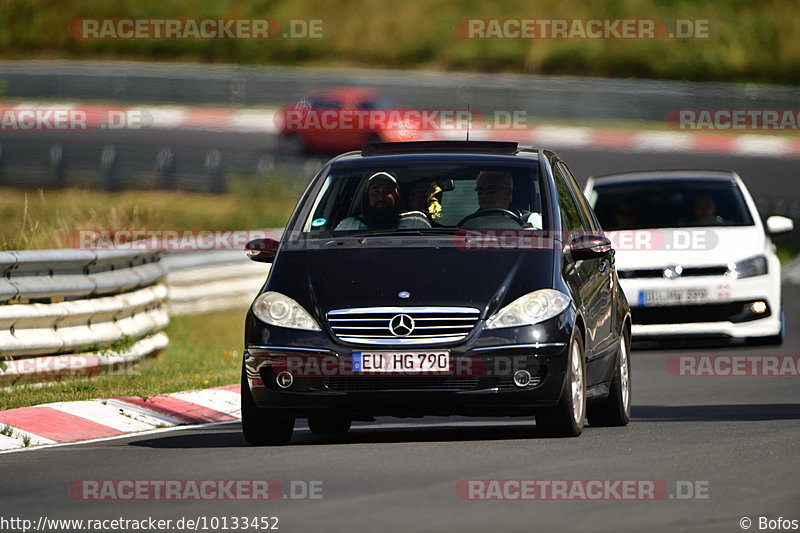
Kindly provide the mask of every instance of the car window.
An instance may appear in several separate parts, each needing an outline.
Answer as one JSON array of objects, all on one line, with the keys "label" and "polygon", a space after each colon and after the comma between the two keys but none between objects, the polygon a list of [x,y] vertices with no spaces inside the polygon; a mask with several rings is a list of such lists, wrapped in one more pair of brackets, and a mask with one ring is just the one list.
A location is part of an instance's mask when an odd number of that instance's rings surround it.
[{"label": "car window", "polygon": [[[385,221],[384,217],[400,216],[401,220],[396,223],[397,229],[413,228],[420,229],[545,229],[543,221],[547,219],[542,203],[540,178],[536,164],[458,164],[449,159],[440,162],[427,160],[418,162],[408,161],[398,164],[375,166],[362,164],[334,166],[313,198],[309,198],[310,208],[307,215],[300,222],[300,231],[313,234],[343,233],[349,231],[385,230],[396,226]],[[382,199],[370,198],[369,191],[374,179],[382,182]],[[382,223],[374,225],[376,215]],[[482,185],[477,184],[480,176]]]},{"label": "car window", "polygon": [[360,109],[366,110],[387,109],[396,109],[400,107],[399,103],[394,99],[390,97],[382,95],[380,95],[360,102],[356,105]]},{"label": "car window", "polygon": [[562,171],[563,175],[569,186],[578,205],[583,223],[583,227],[595,233],[600,230],[600,225],[595,216],[588,202],[574,178],[564,162],[558,162],[558,168]]},{"label": "car window", "polygon": [[553,169],[554,179],[558,196],[558,202],[562,217],[562,225],[564,230],[581,230],[588,229],[588,222],[584,220],[581,214],[581,210],[575,199],[570,186],[558,164]]},{"label": "car window", "polygon": [[315,100],[310,101],[311,109],[339,109],[342,107],[340,102],[329,100]]},{"label": "car window", "polygon": [[743,195],[735,181],[707,180],[700,178],[695,180],[659,180],[617,182],[605,184],[600,179],[594,186],[591,200],[592,206],[603,228],[609,230],[672,227],[725,226],[750,226],[754,222]]}]

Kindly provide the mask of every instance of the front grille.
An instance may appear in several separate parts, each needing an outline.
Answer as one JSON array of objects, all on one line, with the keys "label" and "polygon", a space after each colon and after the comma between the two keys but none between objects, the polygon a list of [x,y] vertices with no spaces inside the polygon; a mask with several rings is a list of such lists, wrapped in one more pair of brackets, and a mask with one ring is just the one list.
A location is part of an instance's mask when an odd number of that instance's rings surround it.
[{"label": "front grille", "polygon": [[352,392],[386,391],[399,390],[403,391],[416,390],[443,390],[456,391],[471,390],[477,388],[479,383],[478,378],[472,377],[415,377],[411,376],[397,377],[385,377],[381,376],[375,377],[332,377],[324,378],[323,382],[328,389],[333,391]]},{"label": "front grille", "polygon": [[[365,308],[332,310],[326,316],[332,331],[339,340],[352,343],[378,345],[395,345],[438,344],[456,342],[466,338],[474,328],[479,318],[479,310],[474,308],[444,307],[388,307],[384,308]],[[405,315],[410,321],[405,318],[400,326],[414,326],[408,334],[402,327],[391,328],[392,320],[401,315]]]},{"label": "front grille", "polygon": [[760,315],[755,315],[746,311],[751,302],[734,302],[694,305],[663,306],[645,307],[631,307],[631,315],[633,323],[643,325],[712,322],[722,322],[726,321],[736,323],[765,318],[771,315],[770,310]]},{"label": "front grille", "polygon": [[[703,267],[687,267],[683,268],[680,277],[717,276],[725,275],[728,270],[727,266],[705,266]],[[618,277],[622,279],[653,278],[664,278],[664,268],[656,268],[654,269],[618,269]]]}]

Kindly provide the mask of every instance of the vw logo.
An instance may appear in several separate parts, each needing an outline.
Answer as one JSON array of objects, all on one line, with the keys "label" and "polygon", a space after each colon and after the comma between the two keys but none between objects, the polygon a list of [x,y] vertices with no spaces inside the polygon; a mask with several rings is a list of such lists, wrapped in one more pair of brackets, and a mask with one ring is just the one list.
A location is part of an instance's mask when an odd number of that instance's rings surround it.
[{"label": "vw logo", "polygon": [[389,321],[389,328],[392,334],[398,337],[404,337],[409,335],[414,329],[415,323],[411,316],[404,314],[397,314]]},{"label": "vw logo", "polygon": [[663,277],[667,279],[673,279],[677,278],[681,276],[683,270],[681,266],[675,265],[670,265],[665,268],[663,272]]}]

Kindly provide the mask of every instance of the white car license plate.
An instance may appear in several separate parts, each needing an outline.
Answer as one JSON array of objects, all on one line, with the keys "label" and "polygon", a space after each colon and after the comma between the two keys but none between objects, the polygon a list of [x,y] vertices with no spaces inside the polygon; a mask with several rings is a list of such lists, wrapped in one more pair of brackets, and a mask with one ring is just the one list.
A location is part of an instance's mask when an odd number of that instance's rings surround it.
[{"label": "white car license plate", "polygon": [[353,373],[390,373],[394,372],[405,373],[433,373],[446,372],[450,371],[449,351],[438,351],[434,352],[353,352],[352,357]]},{"label": "white car license plate", "polygon": [[643,307],[646,306],[662,306],[679,304],[688,305],[705,303],[708,298],[707,289],[703,288],[686,288],[682,289],[670,289],[644,290],[639,292],[639,305]]}]

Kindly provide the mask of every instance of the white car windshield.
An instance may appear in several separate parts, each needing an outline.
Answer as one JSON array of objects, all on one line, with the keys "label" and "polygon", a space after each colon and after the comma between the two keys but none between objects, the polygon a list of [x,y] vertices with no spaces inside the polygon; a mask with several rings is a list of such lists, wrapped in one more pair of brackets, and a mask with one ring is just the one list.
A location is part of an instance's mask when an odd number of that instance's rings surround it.
[{"label": "white car windshield", "polygon": [[696,180],[632,181],[605,184],[595,183],[589,200],[603,229],[610,230],[686,227],[731,226],[751,226],[754,222],[741,191],[735,181],[707,180]]}]

